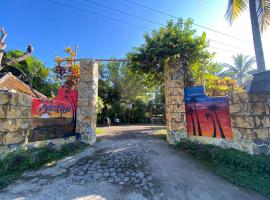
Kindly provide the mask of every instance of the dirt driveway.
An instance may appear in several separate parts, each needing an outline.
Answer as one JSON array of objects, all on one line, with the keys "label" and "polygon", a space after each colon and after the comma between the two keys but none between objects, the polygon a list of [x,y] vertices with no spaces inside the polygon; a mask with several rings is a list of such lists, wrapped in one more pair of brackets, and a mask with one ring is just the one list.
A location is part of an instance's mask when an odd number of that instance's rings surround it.
[{"label": "dirt driveway", "polygon": [[199,162],[185,153],[173,148],[165,141],[153,136],[152,133],[164,127],[158,126],[120,126],[118,127],[109,127],[103,128],[105,134],[100,135],[101,141],[77,155],[60,161],[56,166],[39,170],[38,171],[25,173],[23,177],[15,183],[6,188],[0,192],[0,199],[17,199],[46,200],[62,199],[65,200],[77,199],[98,200],[142,200],[146,199],[165,200],[260,200],[266,199],[255,193],[236,187],[207,169]]}]

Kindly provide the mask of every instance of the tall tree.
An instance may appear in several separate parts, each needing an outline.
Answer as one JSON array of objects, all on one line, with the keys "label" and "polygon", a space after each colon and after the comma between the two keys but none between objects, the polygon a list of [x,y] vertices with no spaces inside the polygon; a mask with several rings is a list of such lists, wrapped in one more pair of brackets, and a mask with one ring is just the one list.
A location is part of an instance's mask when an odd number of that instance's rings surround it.
[{"label": "tall tree", "polygon": [[249,8],[250,18],[251,22],[253,37],[254,48],[255,52],[258,72],[260,72],[265,71],[266,67],[265,68],[265,63],[263,49],[261,39],[261,31],[263,31],[270,23],[270,1],[268,0],[229,0],[228,5],[228,7],[225,16],[231,24],[242,12],[244,12],[248,6]]},{"label": "tall tree", "polygon": [[223,66],[226,70],[221,73],[220,76],[227,76],[237,80],[238,84],[240,84],[242,87],[244,82],[244,81],[251,76],[251,74],[255,72],[256,70],[253,69],[252,66],[254,64],[255,60],[255,58],[250,56],[246,56],[242,54],[237,54],[237,55],[232,57],[233,61],[233,65],[227,64],[228,63],[223,64]]},{"label": "tall tree", "polygon": [[[207,51],[208,43],[206,39],[206,35],[204,32],[201,36],[197,36],[195,31],[192,26],[193,22],[191,19],[184,21],[183,19],[179,19],[175,24],[173,21],[168,21],[166,27],[161,27],[160,29],[152,31],[152,33],[144,35],[145,41],[146,42],[139,47],[134,49],[128,54],[128,58],[131,62],[132,69],[137,72],[148,73],[154,82],[163,82],[164,65],[168,59],[175,58],[180,58],[184,65],[185,71],[185,76],[188,76],[192,73],[189,73],[191,66],[192,65],[197,62],[202,62],[208,60],[212,58],[212,54]],[[192,79],[192,77],[184,77],[187,79]]]},{"label": "tall tree", "polygon": [[108,73],[108,78],[114,89],[115,87],[116,89],[119,97],[121,101],[127,104],[133,100],[138,96],[145,95],[153,89],[151,83],[147,81],[146,75],[141,75],[135,72],[130,69],[130,66],[125,63],[115,62],[109,62],[106,66]]}]

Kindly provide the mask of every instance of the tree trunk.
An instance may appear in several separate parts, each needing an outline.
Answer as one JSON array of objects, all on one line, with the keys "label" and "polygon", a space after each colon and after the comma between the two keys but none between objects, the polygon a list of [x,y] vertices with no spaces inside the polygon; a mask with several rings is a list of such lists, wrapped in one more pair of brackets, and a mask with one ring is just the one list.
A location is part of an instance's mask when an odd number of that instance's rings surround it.
[{"label": "tree trunk", "polygon": [[266,71],[265,64],[263,49],[261,39],[260,29],[258,19],[256,4],[256,0],[249,0],[249,7],[251,23],[253,36],[254,50],[255,50],[256,60],[258,72]]}]

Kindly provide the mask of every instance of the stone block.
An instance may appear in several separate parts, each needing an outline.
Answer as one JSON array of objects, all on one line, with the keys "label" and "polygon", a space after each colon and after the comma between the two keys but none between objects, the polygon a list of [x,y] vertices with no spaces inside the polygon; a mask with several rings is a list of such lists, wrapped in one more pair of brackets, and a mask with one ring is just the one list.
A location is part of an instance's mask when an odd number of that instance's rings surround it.
[{"label": "stone block", "polygon": [[90,90],[79,90],[78,97],[81,98],[92,98],[94,94],[94,91],[89,89]]},{"label": "stone block", "polygon": [[19,132],[9,132],[3,135],[3,140],[2,140],[4,145],[8,145],[12,144],[23,143],[25,139],[25,132],[23,131]]},{"label": "stone block", "polygon": [[93,81],[83,81],[85,82],[80,82],[79,86],[80,90],[90,90],[88,89],[92,90]]},{"label": "stone block", "polygon": [[259,102],[266,103],[267,101],[267,94],[251,94],[250,97],[251,95],[252,102]]},{"label": "stone block", "polygon": [[29,106],[29,108],[32,104],[32,97],[29,96],[24,94],[18,94],[18,104],[16,105],[21,106]]},{"label": "stone block", "polygon": [[9,103],[10,99],[9,95],[8,97],[8,92],[4,91],[0,91],[0,105],[3,105]]},{"label": "stone block", "polygon": [[264,140],[269,139],[269,128],[263,128],[259,129],[256,129],[252,130],[253,134],[253,140],[257,139],[261,139]]},{"label": "stone block", "polygon": [[0,118],[6,118],[6,106],[0,105]]},{"label": "stone block", "polygon": [[267,112],[267,107],[266,103],[262,102],[255,102],[257,103],[253,103],[251,107],[251,113],[255,115],[260,115],[264,113],[266,114]]},{"label": "stone block", "polygon": [[242,92],[240,93],[234,93],[230,94],[229,99],[231,104],[244,103],[248,103],[250,101],[250,97],[248,93],[246,92]]},{"label": "stone block", "polygon": [[1,131],[6,132],[18,131],[30,129],[30,119],[0,119],[0,123]]}]

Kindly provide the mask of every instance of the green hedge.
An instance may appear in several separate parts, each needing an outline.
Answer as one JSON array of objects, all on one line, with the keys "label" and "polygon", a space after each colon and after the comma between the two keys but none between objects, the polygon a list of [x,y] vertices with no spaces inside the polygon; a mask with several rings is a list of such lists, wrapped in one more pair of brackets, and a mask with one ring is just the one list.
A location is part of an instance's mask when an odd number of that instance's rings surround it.
[{"label": "green hedge", "polygon": [[256,191],[270,198],[270,155],[250,155],[244,152],[230,148],[231,149],[225,149],[212,145],[204,145],[197,143],[186,141],[182,141],[177,145],[182,149],[190,153],[199,159],[204,160],[211,165],[218,175],[220,175],[227,179],[231,182],[237,185],[245,187]]}]

